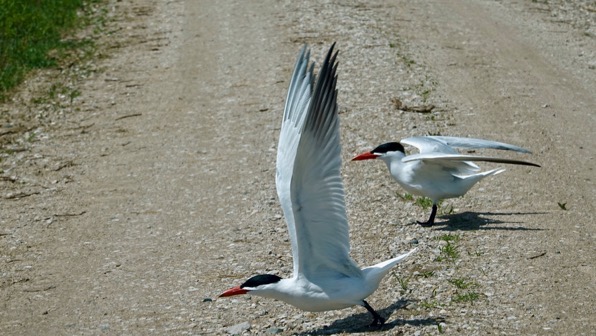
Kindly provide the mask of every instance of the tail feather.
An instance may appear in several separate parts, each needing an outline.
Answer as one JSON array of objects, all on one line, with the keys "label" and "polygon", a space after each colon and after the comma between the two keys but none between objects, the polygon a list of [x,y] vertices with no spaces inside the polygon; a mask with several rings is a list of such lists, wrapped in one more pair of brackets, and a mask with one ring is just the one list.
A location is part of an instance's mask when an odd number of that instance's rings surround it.
[{"label": "tail feather", "polygon": [[385,275],[397,264],[418,250],[415,248],[410,251],[406,253],[385,261],[369,267],[364,268],[363,271],[365,277],[368,283],[376,284],[377,286]]},{"label": "tail feather", "polygon": [[505,171],[507,169],[500,168],[496,168],[498,169],[494,169],[470,175],[463,175],[453,174],[453,176],[455,176],[461,179],[471,179],[475,181],[474,183],[486,177],[493,175],[499,174]]},{"label": "tail feather", "polygon": [[481,175],[485,176],[489,176],[499,174],[505,171],[507,169],[500,168],[496,168],[498,169],[494,169],[480,173]]}]

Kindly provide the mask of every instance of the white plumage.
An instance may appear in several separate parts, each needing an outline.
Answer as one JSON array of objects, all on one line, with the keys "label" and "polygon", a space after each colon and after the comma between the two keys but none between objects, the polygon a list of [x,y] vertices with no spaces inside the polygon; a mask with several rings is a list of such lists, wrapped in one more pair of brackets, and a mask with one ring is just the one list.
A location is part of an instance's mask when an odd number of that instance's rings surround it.
[{"label": "white plumage", "polygon": [[[443,136],[417,136],[404,139],[399,142],[391,142],[380,145],[371,151],[356,156],[351,160],[363,160],[380,158],[385,162],[391,174],[398,183],[409,193],[430,198],[433,202],[432,212],[427,222],[417,222],[425,226],[432,226],[437,212],[437,203],[443,199],[462,196],[478,182],[485,177],[501,173],[505,170],[499,168],[479,173],[480,169],[473,161],[482,161],[534,166],[541,167],[531,162],[486,156],[480,156],[460,154],[454,147],[508,150],[524,153],[530,153],[529,151],[520,147],[500,142],[481,139]],[[406,155],[402,144],[413,146],[419,149],[419,154]]]},{"label": "white plumage", "polygon": [[225,292],[220,296],[228,296],[247,293],[281,300],[306,311],[322,311],[340,309],[356,305],[364,306],[374,317],[373,325],[383,324],[384,320],[364,299],[373,293],[390,269],[414,251],[361,270],[350,256],[349,228],[345,208],[343,183],[340,175],[341,151],[336,97],[336,55],[332,45],[316,78],[313,74],[313,66],[309,64],[310,53],[306,46],[301,50],[293,72],[286,101],[278,147],[276,179],[277,193],[286,219],[293,257],[293,277],[285,279],[270,275],[257,275],[244,283]]}]

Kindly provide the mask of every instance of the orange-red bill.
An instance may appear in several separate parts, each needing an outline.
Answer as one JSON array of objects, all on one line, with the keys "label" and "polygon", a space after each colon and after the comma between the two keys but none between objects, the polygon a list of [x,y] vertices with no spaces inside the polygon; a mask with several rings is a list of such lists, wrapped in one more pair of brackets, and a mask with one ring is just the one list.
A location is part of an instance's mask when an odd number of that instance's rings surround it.
[{"label": "orange-red bill", "polygon": [[227,297],[237,295],[246,294],[248,291],[238,286],[227,290],[218,296],[221,297]]},{"label": "orange-red bill", "polygon": [[363,153],[353,158],[352,161],[366,160],[371,159],[375,159],[379,156],[371,152],[365,152],[367,153]]}]

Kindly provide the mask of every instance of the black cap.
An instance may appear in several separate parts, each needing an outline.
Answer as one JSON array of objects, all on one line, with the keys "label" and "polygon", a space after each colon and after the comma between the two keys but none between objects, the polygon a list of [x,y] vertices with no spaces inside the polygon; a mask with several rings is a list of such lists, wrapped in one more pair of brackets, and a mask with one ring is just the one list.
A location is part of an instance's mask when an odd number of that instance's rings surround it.
[{"label": "black cap", "polygon": [[267,274],[263,274],[261,275],[257,275],[252,277],[245,282],[239,287],[242,288],[248,287],[253,288],[263,285],[275,283],[281,280],[279,276]]},{"label": "black cap", "polygon": [[373,153],[383,153],[399,151],[405,154],[405,150],[403,146],[398,142],[388,142],[390,143],[385,143],[381,145],[380,145],[371,151]]}]

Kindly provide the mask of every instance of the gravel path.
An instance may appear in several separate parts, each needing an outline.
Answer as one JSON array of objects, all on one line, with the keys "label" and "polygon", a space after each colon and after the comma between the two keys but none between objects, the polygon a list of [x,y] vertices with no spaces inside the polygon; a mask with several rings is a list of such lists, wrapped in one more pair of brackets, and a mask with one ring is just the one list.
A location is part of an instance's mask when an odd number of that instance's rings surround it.
[{"label": "gravel path", "polygon": [[[0,106],[0,136],[13,139],[0,152],[0,335],[148,335],[275,334],[520,335],[590,335],[596,327],[594,172],[596,67],[595,6],[594,1],[425,1],[421,0],[377,1],[204,1],[110,0],[107,7],[109,21],[98,39],[100,57],[77,69],[68,68],[34,74],[12,101]],[[214,299],[222,291],[257,273],[291,275],[292,265],[289,243],[274,184],[276,147],[282,109],[292,66],[299,48],[307,42],[319,59],[334,40],[339,48],[338,84],[344,165],[343,171],[354,260],[365,267],[418,246],[417,254],[394,270],[367,301],[389,320],[381,330],[367,329],[371,317],[360,307],[322,313],[303,312],[280,302],[254,297]],[[535,152],[532,156],[502,154],[539,163],[543,168],[507,167],[507,172],[483,181],[463,198],[444,201],[433,229],[412,224],[430,211],[406,199],[381,162],[349,162],[353,155],[383,142],[427,134],[483,137],[523,146]],[[73,100],[59,95],[44,103],[30,99],[57,76],[82,93]],[[398,101],[411,108],[432,109],[429,114],[395,108]]]}]

